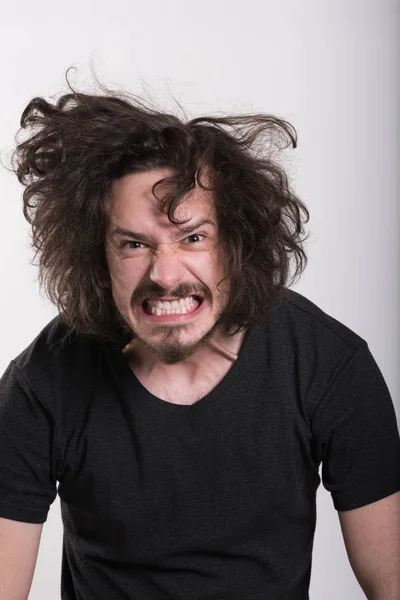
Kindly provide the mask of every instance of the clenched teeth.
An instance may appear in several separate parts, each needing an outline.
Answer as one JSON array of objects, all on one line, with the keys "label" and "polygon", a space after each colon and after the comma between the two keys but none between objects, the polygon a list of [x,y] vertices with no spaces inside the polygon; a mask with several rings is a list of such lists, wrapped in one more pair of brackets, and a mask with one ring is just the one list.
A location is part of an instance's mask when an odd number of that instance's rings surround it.
[{"label": "clenched teeth", "polygon": [[199,305],[199,301],[192,296],[187,297],[178,300],[168,301],[154,300],[148,299],[147,301],[150,313],[154,315],[159,316],[163,315],[180,314],[186,314],[193,311]]}]

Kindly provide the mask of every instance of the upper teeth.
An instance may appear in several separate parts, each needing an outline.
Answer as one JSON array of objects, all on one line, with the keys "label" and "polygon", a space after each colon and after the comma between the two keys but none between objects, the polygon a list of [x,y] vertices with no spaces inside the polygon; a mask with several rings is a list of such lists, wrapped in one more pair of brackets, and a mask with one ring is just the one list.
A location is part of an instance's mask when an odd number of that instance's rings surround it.
[{"label": "upper teeth", "polygon": [[194,298],[191,296],[188,297],[179,299],[179,300],[168,301],[164,301],[148,299],[148,302],[151,307],[157,308],[161,310],[168,310],[177,309],[181,307],[185,307],[189,306],[195,302]]}]

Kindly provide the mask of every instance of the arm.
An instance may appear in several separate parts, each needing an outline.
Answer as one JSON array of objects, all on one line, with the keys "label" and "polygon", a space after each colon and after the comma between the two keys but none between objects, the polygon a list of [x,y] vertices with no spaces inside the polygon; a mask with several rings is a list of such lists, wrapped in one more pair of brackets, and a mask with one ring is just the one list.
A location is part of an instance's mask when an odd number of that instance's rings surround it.
[{"label": "arm", "polygon": [[0,596],[1,600],[27,600],[31,586],[36,563],[43,524],[35,524],[16,521],[3,518],[0,517]]},{"label": "arm", "polygon": [[400,491],[376,502],[351,510],[338,512],[339,520],[349,561],[354,573],[368,600],[400,600]]}]

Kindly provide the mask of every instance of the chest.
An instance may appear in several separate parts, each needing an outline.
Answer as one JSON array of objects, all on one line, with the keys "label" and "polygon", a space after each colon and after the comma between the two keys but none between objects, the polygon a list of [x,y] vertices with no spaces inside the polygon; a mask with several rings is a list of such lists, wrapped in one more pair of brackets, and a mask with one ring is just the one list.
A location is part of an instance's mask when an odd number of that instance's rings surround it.
[{"label": "chest", "polygon": [[200,372],[190,381],[177,378],[171,378],[166,384],[163,378],[153,374],[150,377],[145,375],[138,369],[131,365],[132,371],[145,389],[151,394],[157,398],[168,403],[180,405],[193,405],[210,394],[226,376],[231,368],[233,363],[226,359],[220,359]]},{"label": "chest", "polygon": [[96,540],[109,559],[150,560],[155,553],[166,556],[180,546],[198,548],[206,543],[226,543],[228,549],[232,538],[247,535],[246,531],[256,525],[270,531],[296,519],[301,521],[307,512],[311,516],[319,478],[309,453],[309,440],[304,426],[286,403],[284,397],[272,397],[269,387],[254,387],[253,382],[244,381],[226,389],[223,395],[214,393],[192,406],[178,406],[139,395],[135,397],[93,398],[89,420],[83,424],[76,422],[70,436],[66,475],[59,487],[59,494],[73,528],[82,545],[88,540]]},{"label": "chest", "polygon": [[174,384],[170,384],[166,386],[154,379],[138,378],[146,390],[155,397],[165,402],[180,405],[193,405],[211,393],[222,379],[223,375],[220,378],[200,379],[200,381],[189,384],[183,385],[178,382]]}]

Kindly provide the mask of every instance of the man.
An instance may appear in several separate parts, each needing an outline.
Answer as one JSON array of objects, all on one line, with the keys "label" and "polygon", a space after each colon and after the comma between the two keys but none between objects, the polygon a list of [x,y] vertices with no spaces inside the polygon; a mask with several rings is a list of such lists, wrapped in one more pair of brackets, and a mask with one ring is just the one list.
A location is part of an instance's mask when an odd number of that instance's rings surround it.
[{"label": "man", "polygon": [[399,599],[400,543],[400,441],[393,404],[380,371],[365,340],[287,286],[290,260],[295,258],[297,276],[307,261],[301,242],[308,210],[289,188],[285,174],[266,149],[297,143],[291,125],[269,115],[195,119],[185,122],[148,106],[134,98],[73,93],[61,97],[54,105],[35,97],[25,110],[20,124],[31,133],[16,149],[15,170],[24,186],[24,215],[32,226],[33,244],[40,258],[40,280],[60,312],[8,366],[0,382],[0,585],[2,600],[28,598],[43,524],[57,492],[60,497],[64,529],[61,592],[63,600],[121,599],[228,600],[301,600],[308,598],[320,463],[323,485],[332,493],[353,571],[369,600]]}]

